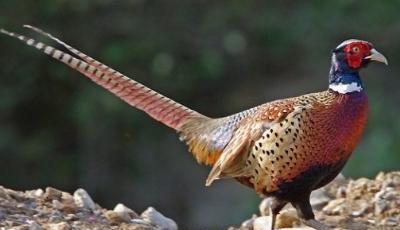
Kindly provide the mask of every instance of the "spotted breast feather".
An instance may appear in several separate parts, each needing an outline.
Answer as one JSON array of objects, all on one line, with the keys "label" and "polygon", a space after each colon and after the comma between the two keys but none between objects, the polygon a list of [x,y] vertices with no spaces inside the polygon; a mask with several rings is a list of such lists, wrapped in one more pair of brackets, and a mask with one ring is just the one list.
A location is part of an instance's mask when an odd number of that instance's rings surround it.
[{"label": "spotted breast feather", "polygon": [[[208,186],[216,179],[224,177],[234,177],[248,185],[252,185],[259,194],[268,194],[279,190],[280,184],[290,182],[309,169],[321,165],[335,165],[347,159],[358,141],[367,118],[367,99],[365,93],[358,93],[345,95],[329,90],[323,92],[305,95],[304,96],[277,101],[261,106],[255,114],[244,119],[211,171],[207,181]],[[321,175],[321,178],[315,181],[316,185],[327,175]]]}]

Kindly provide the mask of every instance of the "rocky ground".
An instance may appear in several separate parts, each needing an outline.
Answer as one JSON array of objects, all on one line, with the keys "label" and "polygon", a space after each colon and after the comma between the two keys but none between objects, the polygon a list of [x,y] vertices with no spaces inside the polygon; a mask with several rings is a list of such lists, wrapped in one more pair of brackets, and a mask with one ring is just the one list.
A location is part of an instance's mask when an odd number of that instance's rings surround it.
[{"label": "rocky ground", "polygon": [[0,230],[6,229],[15,230],[42,230],[46,229],[51,230],[88,229],[143,230],[178,230],[177,224],[172,220],[164,216],[151,206],[140,215],[122,204],[117,204],[113,210],[107,210],[102,208],[94,202],[85,190],[79,189],[72,194],[48,187],[44,191],[40,189],[22,192],[6,189],[0,186]]},{"label": "rocky ground", "polygon": [[[21,230],[34,230],[105,229],[138,230],[178,230],[177,224],[151,207],[139,215],[122,204],[118,204],[113,210],[107,210],[94,203],[85,190],[79,189],[72,194],[52,188],[40,189],[22,192],[4,188],[0,186],[0,230],[6,229]],[[326,187],[314,192],[312,196],[312,204],[318,219],[330,225],[336,229],[346,229],[357,230],[372,229],[383,230],[400,229],[400,172],[381,173],[373,180],[362,178],[355,180],[347,180],[342,177],[337,179]],[[254,215],[251,219],[244,221],[240,227],[230,227],[229,230],[266,230],[269,225],[268,198],[260,202],[260,215]],[[287,206],[277,218],[277,226],[282,229],[312,229],[301,226],[292,207]]]},{"label": "rocky ground", "polygon": [[[322,221],[337,230],[345,229],[356,230],[400,230],[400,170],[399,172],[383,173],[379,173],[374,180],[362,178],[356,180],[346,179],[342,176],[340,176],[327,186],[312,193],[311,202],[317,219]],[[251,219],[244,221],[240,227],[232,227],[228,230],[267,230],[270,222],[269,212],[268,207],[269,199],[267,198],[261,202],[259,207],[260,211],[260,215],[254,215]],[[304,229],[304,230],[312,228],[301,227],[295,211],[291,206],[288,205],[277,218],[277,227],[284,229]]]}]

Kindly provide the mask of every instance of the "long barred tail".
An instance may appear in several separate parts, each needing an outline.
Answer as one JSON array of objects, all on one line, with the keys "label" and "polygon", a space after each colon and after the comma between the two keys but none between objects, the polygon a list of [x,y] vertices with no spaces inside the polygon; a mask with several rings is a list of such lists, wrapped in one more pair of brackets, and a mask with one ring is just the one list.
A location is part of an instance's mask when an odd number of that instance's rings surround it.
[{"label": "long barred tail", "polygon": [[27,25],[26,27],[46,36],[63,46],[79,58],[74,57],[69,54],[41,42],[38,42],[31,38],[1,29],[0,32],[10,36],[16,38],[56,59],[78,71],[96,83],[114,94],[129,104],[147,113],[153,118],[174,129],[180,131],[179,129],[184,122],[192,117],[198,117],[207,118],[199,113],[188,108],[168,98],[120,73],[90,57],[40,29]]}]

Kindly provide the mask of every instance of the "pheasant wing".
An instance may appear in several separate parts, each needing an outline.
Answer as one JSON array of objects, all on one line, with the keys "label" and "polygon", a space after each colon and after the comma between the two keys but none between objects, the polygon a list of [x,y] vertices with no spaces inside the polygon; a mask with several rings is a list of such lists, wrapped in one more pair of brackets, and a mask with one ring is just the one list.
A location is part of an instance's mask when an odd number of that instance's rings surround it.
[{"label": "pheasant wing", "polygon": [[264,132],[273,126],[278,124],[290,114],[291,114],[302,109],[295,107],[292,100],[281,100],[265,104],[259,108],[257,112],[247,118],[242,120],[238,128],[214,165],[206,181],[206,186],[210,185],[213,181],[222,177],[237,177],[248,176],[251,174],[250,167],[246,167],[246,162],[250,156],[251,152],[253,148],[259,148],[254,144],[261,139]]}]

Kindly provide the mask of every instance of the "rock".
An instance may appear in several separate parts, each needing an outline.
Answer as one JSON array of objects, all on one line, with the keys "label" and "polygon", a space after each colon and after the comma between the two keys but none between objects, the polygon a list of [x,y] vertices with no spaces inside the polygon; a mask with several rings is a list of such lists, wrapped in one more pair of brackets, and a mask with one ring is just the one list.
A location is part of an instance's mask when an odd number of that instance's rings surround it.
[{"label": "rock", "polygon": [[358,230],[363,230],[368,229],[368,225],[362,221],[349,221],[343,224],[345,229]]},{"label": "rock", "polygon": [[387,183],[383,183],[383,185],[380,191],[376,193],[374,197],[375,209],[374,208],[375,215],[380,215],[390,208],[390,204],[395,204],[396,202],[400,197],[400,192],[396,191],[394,187],[391,186],[395,186],[395,184],[390,182],[384,181]]},{"label": "rock", "polygon": [[276,227],[279,228],[286,228],[293,227],[298,221],[297,214],[295,210],[293,209],[286,209],[288,210],[283,210],[277,215],[276,222]]},{"label": "rock", "polygon": [[[68,193],[59,191],[62,193],[57,193],[57,195],[52,197],[57,199],[55,199],[49,200],[51,196],[46,198],[48,200],[52,202],[52,204],[53,208],[64,212],[71,213],[76,212],[77,208],[78,208],[73,197]],[[50,192],[50,194],[53,193],[55,192]]]},{"label": "rock", "polygon": [[74,192],[73,197],[74,200],[76,205],[81,208],[90,210],[92,211],[96,209],[95,204],[91,197],[89,195],[84,189],[80,188]]},{"label": "rock", "polygon": [[78,218],[73,214],[69,214],[65,216],[65,220],[70,221],[76,220]]},{"label": "rock", "polygon": [[330,215],[337,215],[342,213],[345,208],[345,204],[346,200],[343,198],[338,198],[340,199],[333,200],[328,203],[322,210],[325,214]]},{"label": "rock", "polygon": [[41,197],[44,193],[45,192],[41,189],[36,189],[35,191],[34,189],[33,195],[37,197]]},{"label": "rock", "polygon": [[131,222],[133,224],[136,226],[142,226],[144,227],[153,228],[151,229],[155,228],[155,227],[146,221],[142,219],[138,218],[134,219],[132,219]]},{"label": "rock", "polygon": [[263,216],[256,218],[253,223],[253,230],[270,230],[271,222],[271,217],[269,216]]},{"label": "rock", "polygon": [[[395,226],[398,225],[399,221],[397,220],[396,219],[395,217],[390,217],[386,219],[384,219],[382,224],[391,226]],[[397,218],[398,219],[400,219],[400,217]]]},{"label": "rock", "polygon": [[126,223],[130,222],[130,218],[120,214],[120,213],[113,211],[109,210],[104,213],[104,215],[108,221],[112,224],[115,224]]},{"label": "rock", "polygon": [[381,182],[385,181],[385,173],[384,172],[380,172],[376,175],[375,180]]},{"label": "rock", "polygon": [[28,220],[30,221],[27,221],[29,225],[29,230],[43,230],[43,228],[38,224],[34,221],[32,220]]},{"label": "rock", "polygon": [[268,197],[264,199],[260,202],[259,209],[261,216],[267,216],[271,213],[268,212],[270,211],[269,209],[273,201],[273,199],[274,198]]},{"label": "rock", "polygon": [[3,212],[4,211],[0,209],[0,221],[4,219],[5,219],[5,213]]},{"label": "rock", "polygon": [[6,199],[10,199],[9,195],[7,193],[6,189],[2,186],[0,186],[0,198]]},{"label": "rock", "polygon": [[308,227],[297,227],[293,228],[281,228],[278,230],[316,230],[314,228]]},{"label": "rock", "polygon": [[178,230],[178,227],[176,223],[171,219],[166,217],[160,213],[155,209],[152,207],[148,207],[141,215],[142,219],[153,225],[155,225],[158,229],[163,230]]},{"label": "rock", "polygon": [[368,210],[369,206],[367,203],[364,202],[360,204],[358,208],[359,209],[354,210],[353,208],[353,211],[351,213],[352,216],[357,217],[361,216]]},{"label": "rock", "polygon": [[[41,189],[22,192],[4,188],[0,186],[0,229],[26,230],[37,229],[63,230],[76,229],[108,229],[131,230],[174,230],[178,228],[176,223],[151,208],[142,213],[142,217],[138,216],[134,211],[121,204],[116,205],[113,210],[108,211],[96,205],[86,192],[78,191],[74,195],[51,188],[47,188],[44,193]],[[358,230],[371,229],[397,229],[400,222],[400,172],[391,172],[389,173],[380,173],[375,180],[364,179],[348,180],[341,184],[331,183],[321,191],[322,201],[315,202],[312,197],[316,218],[324,223],[335,227],[339,230],[346,229]],[[231,227],[230,230],[257,230],[268,229],[270,222],[269,211],[270,199],[264,199],[259,206],[262,217],[255,216],[243,222],[241,226]],[[299,225],[296,212],[288,205],[277,217],[276,225],[277,229],[298,230],[312,230],[308,227],[292,228]],[[326,197],[333,198],[321,209],[315,208],[324,205]],[[83,197],[88,197],[89,203]]]},{"label": "rock", "polygon": [[257,217],[257,216],[253,214],[252,218],[243,222],[241,225],[241,229],[244,230],[251,230],[253,229],[254,221]]},{"label": "rock", "polygon": [[34,198],[34,199],[39,198],[44,195],[44,191],[41,189],[37,189],[35,190],[30,190],[25,192],[25,194],[27,197]]},{"label": "rock", "polygon": [[29,197],[26,197],[24,193],[19,191],[15,191],[10,189],[4,189],[4,192],[7,194],[5,198],[9,198],[13,199],[18,202],[23,202],[30,199]]},{"label": "rock", "polygon": [[[298,220],[296,212],[294,209],[287,209],[289,210],[284,210],[279,214],[278,215],[276,220],[275,227],[280,229],[283,228],[291,228],[295,225],[294,224],[298,222]],[[271,221],[271,216],[262,216],[254,219],[253,224],[253,230],[268,230],[270,229]]]},{"label": "rock", "polygon": [[63,193],[62,196],[62,202],[63,206],[62,210],[68,213],[72,213],[76,212],[78,207],[77,206],[73,197],[73,196],[68,193]]},{"label": "rock", "polygon": [[139,215],[135,212],[124,205],[120,203],[116,205],[113,211],[117,213],[122,217],[120,218],[126,219],[124,220],[130,221],[130,220],[135,218],[139,218]]},{"label": "rock", "polygon": [[49,217],[49,221],[52,222],[58,222],[62,220],[63,218],[60,216],[53,216],[53,215]]},{"label": "rock", "polygon": [[230,226],[232,227],[230,227],[226,230],[247,230],[247,228],[243,229],[241,226],[241,228],[237,228]]},{"label": "rock", "polygon": [[347,220],[349,218],[342,215],[327,215],[320,218],[317,217],[318,220],[329,226],[329,225],[332,226],[341,227],[343,223],[345,223]]},{"label": "rock", "polygon": [[332,182],[329,183],[345,183],[346,181],[346,180],[345,176],[341,173],[339,173]]},{"label": "rock", "polygon": [[332,199],[323,188],[322,188],[312,192],[310,198],[310,202],[313,209],[318,210],[322,209],[331,199],[332,201]]},{"label": "rock", "polygon": [[66,222],[59,222],[61,223],[48,224],[47,229],[50,230],[70,230],[71,228],[71,226]]},{"label": "rock", "polygon": [[9,229],[10,230],[30,230],[30,226],[26,224],[24,225],[16,226]]},{"label": "rock", "polygon": [[346,187],[342,186],[338,187],[335,194],[337,198],[345,198],[346,196]]},{"label": "rock", "polygon": [[374,211],[376,215],[380,215],[381,214],[389,207],[388,200],[385,199],[385,192],[386,192],[384,188],[382,190],[375,194],[374,199],[375,204],[374,209],[375,207]]},{"label": "rock", "polygon": [[148,224],[130,224],[122,223],[118,229],[120,230],[158,230],[158,228],[156,229],[156,228],[152,226],[147,223]]},{"label": "rock", "polygon": [[55,209],[60,210],[62,210],[64,206],[63,205],[60,201],[56,200],[54,200],[52,201],[52,205]]},{"label": "rock", "polygon": [[367,190],[369,186],[370,182],[370,180],[366,178],[359,178],[359,179],[354,181],[350,181],[347,187],[346,192],[351,199],[359,199]]},{"label": "rock", "polygon": [[62,195],[62,191],[56,189],[51,187],[47,187],[43,196],[43,200],[45,201],[60,200],[61,200]]}]

